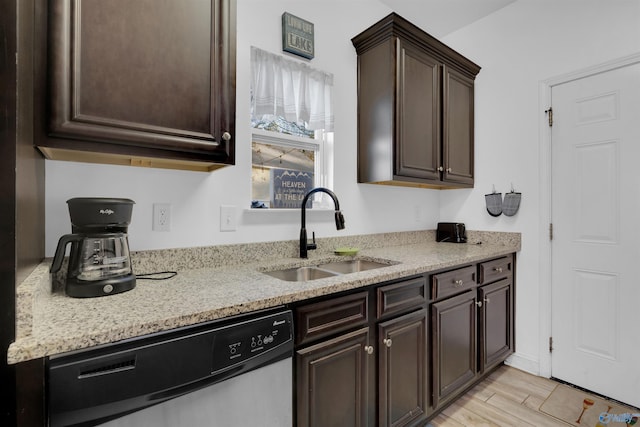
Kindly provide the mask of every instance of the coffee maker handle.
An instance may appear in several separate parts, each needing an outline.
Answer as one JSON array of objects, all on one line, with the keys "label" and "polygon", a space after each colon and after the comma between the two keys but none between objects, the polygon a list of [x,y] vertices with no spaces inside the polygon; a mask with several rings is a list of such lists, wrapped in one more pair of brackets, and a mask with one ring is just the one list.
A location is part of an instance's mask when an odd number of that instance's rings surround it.
[{"label": "coffee maker handle", "polygon": [[68,234],[63,236],[59,239],[54,258],[50,269],[50,273],[54,273],[60,270],[64,257],[67,243],[69,243],[81,241],[84,237],[78,234]]}]

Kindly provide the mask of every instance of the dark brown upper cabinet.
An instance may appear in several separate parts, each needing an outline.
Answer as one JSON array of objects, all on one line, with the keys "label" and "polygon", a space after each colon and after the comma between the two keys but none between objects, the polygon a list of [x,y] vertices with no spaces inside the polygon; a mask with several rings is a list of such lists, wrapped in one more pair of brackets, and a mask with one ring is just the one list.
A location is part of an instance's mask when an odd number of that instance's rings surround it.
[{"label": "dark brown upper cabinet", "polygon": [[396,14],[392,13],[352,39],[358,58],[358,182],[434,188],[473,188],[474,176],[474,80],[480,67]]},{"label": "dark brown upper cabinet", "polygon": [[46,41],[41,39],[41,48],[47,52],[41,56],[46,74],[40,95],[46,108],[39,117],[43,132],[35,143],[47,158],[182,169],[211,170],[235,162],[235,0],[174,0],[158,2],[153,0],[53,0],[40,3],[40,17],[48,26]]}]

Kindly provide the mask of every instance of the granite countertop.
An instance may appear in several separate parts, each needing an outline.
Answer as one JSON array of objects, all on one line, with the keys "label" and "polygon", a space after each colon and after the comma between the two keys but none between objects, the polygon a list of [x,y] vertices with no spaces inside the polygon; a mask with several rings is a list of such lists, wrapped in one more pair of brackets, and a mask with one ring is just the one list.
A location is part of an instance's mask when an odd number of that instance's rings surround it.
[{"label": "granite countertop", "polygon": [[[135,289],[117,295],[95,298],[70,298],[52,284],[49,272],[50,260],[44,260],[18,288],[16,314],[16,341],[9,347],[7,359],[10,364],[58,354],[174,328],[281,305],[329,294],[517,252],[520,248],[520,233],[469,232],[469,244],[435,243],[432,230],[369,236],[345,239],[325,239],[306,261],[294,257],[297,242],[229,246],[222,248],[203,248],[133,253],[134,271],[139,274],[147,268],[167,267],[179,271],[176,277],[162,281],[138,280]],[[286,282],[261,273],[266,271],[355,257],[338,257],[330,250],[345,243],[358,244],[362,249],[355,258],[394,263],[377,269],[304,282]]]}]

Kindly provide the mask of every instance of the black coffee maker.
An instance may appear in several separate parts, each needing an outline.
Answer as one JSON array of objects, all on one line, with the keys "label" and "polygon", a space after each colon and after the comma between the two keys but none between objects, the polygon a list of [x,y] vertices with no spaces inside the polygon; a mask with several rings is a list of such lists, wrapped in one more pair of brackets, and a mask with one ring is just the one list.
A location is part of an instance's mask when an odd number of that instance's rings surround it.
[{"label": "black coffee maker", "polygon": [[50,272],[55,273],[61,268],[67,244],[71,243],[71,248],[65,290],[67,295],[73,297],[96,297],[124,292],[135,288],[136,278],[132,271],[127,232],[130,222],[134,202],[130,199],[108,198],[72,198],[67,201],[72,225],[72,233],[60,237]]}]

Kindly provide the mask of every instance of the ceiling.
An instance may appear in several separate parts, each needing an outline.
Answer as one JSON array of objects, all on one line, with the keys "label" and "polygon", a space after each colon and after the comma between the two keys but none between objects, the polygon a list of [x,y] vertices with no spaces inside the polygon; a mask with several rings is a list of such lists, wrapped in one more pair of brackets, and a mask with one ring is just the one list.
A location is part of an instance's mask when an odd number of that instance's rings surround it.
[{"label": "ceiling", "polygon": [[442,37],[474,22],[516,1],[517,0],[379,0],[384,4],[388,5],[392,10],[436,38]]}]

